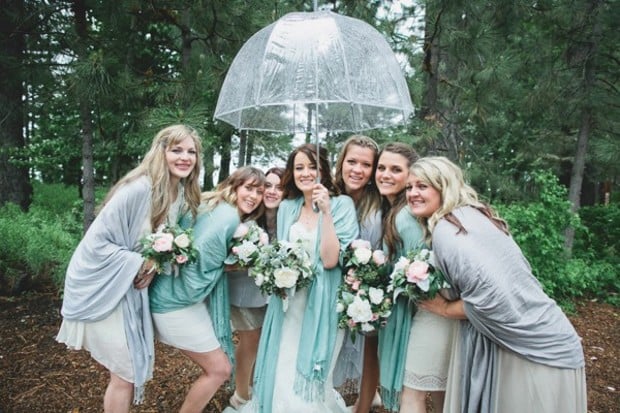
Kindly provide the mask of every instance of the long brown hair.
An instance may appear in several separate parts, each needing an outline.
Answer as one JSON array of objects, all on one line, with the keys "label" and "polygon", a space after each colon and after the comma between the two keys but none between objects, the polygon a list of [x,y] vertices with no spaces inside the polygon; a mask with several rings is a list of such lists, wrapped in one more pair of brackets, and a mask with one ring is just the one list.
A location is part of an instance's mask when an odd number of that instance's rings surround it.
[{"label": "long brown hair", "polygon": [[345,142],[339,154],[336,164],[335,182],[341,193],[347,193],[342,173],[344,160],[351,146],[357,146],[370,149],[373,153],[373,161],[372,170],[368,184],[364,187],[362,195],[359,200],[354,200],[357,212],[359,223],[364,222],[368,216],[381,208],[381,196],[379,192],[374,178],[379,156],[379,148],[376,142],[369,137],[362,135],[351,135]]},{"label": "long brown hair", "polygon": [[201,158],[202,149],[201,140],[197,132],[190,126],[178,124],[169,126],[158,132],[154,138],[151,147],[138,166],[130,171],[113,186],[102,203],[102,207],[110,200],[118,188],[137,179],[142,176],[146,176],[150,179],[152,187],[151,194],[150,223],[153,231],[165,220],[172,201],[170,197],[170,174],[166,159],[166,151],[173,146],[188,138],[192,138],[196,151],[196,162],[189,176],[180,180],[184,190],[185,200],[187,207],[195,218],[200,202],[200,191],[199,176],[202,163]]},{"label": "long brown hair", "polygon": [[[388,248],[388,256],[393,260],[398,249],[402,246],[402,240],[398,233],[395,223],[396,217],[400,210],[407,205],[405,191],[404,187],[395,197],[394,201],[390,204],[386,197],[383,197],[382,207],[383,221],[383,239]],[[419,158],[418,153],[409,145],[398,141],[393,143],[388,143],[380,152],[379,157],[386,152],[397,154],[405,158],[407,162],[407,169]]]},{"label": "long brown hair", "polygon": [[294,168],[295,158],[298,153],[302,153],[306,155],[311,162],[318,166],[318,172],[320,175],[320,182],[329,192],[330,196],[340,195],[340,191],[337,187],[331,174],[331,169],[328,158],[328,150],[324,147],[319,147],[319,158],[318,165],[316,160],[317,149],[315,144],[302,144],[292,151],[288,158],[281,183],[283,188],[283,199],[291,199],[303,196],[302,192],[297,187],[294,180]]}]

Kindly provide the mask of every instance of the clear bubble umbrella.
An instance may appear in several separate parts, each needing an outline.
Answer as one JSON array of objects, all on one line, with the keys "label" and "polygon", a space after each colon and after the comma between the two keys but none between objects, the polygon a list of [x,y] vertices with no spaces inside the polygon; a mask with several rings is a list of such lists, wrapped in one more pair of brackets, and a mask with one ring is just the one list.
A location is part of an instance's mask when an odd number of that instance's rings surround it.
[{"label": "clear bubble umbrella", "polygon": [[410,95],[398,61],[384,37],[370,25],[360,20],[324,11],[290,13],[253,35],[243,46],[231,64],[220,93],[215,112],[215,118],[226,122],[240,130],[257,130],[290,133],[328,131],[334,132],[355,131],[387,127],[406,122],[413,111]]},{"label": "clear bubble umbrella", "polygon": [[411,99],[400,65],[385,38],[375,29],[363,21],[326,11],[290,13],[254,34],[242,47],[231,64],[219,95],[214,117],[242,130],[255,130],[288,133],[313,133],[318,150],[320,142],[319,133],[348,131],[352,132],[385,127],[406,123],[413,111]]}]

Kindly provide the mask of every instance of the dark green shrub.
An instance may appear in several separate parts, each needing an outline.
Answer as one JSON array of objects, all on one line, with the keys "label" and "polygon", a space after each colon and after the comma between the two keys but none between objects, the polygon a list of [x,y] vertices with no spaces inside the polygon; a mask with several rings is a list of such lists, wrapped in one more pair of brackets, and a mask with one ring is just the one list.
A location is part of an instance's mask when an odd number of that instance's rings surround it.
[{"label": "dark green shrub", "polygon": [[563,302],[582,295],[589,291],[594,282],[591,271],[587,271],[588,264],[583,261],[571,260],[564,248],[564,232],[568,226],[579,227],[579,216],[570,212],[570,204],[567,199],[565,188],[559,184],[557,177],[550,172],[544,171],[533,173],[534,181],[539,191],[537,201],[524,204],[496,205],[498,212],[509,223],[511,232],[515,240],[520,246],[531,265],[534,274],[539,280],[548,294],[557,300]]}]

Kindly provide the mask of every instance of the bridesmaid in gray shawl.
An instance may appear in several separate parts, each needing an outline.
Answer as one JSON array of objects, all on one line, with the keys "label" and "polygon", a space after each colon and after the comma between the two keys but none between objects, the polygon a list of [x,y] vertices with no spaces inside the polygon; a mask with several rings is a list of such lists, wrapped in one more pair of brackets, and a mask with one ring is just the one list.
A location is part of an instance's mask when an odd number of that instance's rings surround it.
[{"label": "bridesmaid in gray shawl", "polygon": [[110,372],[110,380],[104,396],[104,412],[129,412],[132,400],[138,404],[142,399],[144,383],[152,377],[154,341],[147,289],[154,276],[152,269],[154,263],[142,257],[140,239],[167,222],[174,225],[180,213],[189,210],[194,217],[200,202],[200,189],[199,182],[201,143],[196,131],[185,125],[174,125],[161,130],[155,137],[150,148],[139,165],[122,178],[109,192],[98,215],[73,254],[66,273],[62,311],[63,320],[56,340],[73,349],[85,349]]},{"label": "bridesmaid in gray shawl", "polygon": [[465,183],[460,168],[444,157],[422,158],[410,168],[408,202],[413,213],[419,217],[432,242],[437,264],[460,297],[452,302],[440,296],[419,305],[444,317],[462,320],[454,343],[444,412],[478,412],[501,413],[526,412],[549,413],[585,413],[587,405],[583,349],[576,331],[557,304],[545,294],[520,249],[508,232],[507,224],[487,205],[479,201],[476,192]]}]

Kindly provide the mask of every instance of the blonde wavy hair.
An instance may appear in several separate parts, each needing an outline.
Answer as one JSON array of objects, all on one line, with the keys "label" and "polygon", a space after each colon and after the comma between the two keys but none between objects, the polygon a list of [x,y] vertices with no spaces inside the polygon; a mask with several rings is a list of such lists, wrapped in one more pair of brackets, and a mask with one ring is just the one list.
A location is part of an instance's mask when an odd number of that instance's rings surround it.
[{"label": "blonde wavy hair", "polygon": [[373,153],[373,161],[372,170],[368,184],[363,188],[363,194],[360,199],[356,201],[356,208],[359,222],[363,222],[368,216],[381,208],[381,196],[376,185],[375,176],[376,169],[379,156],[379,148],[376,142],[372,139],[364,135],[351,135],[345,142],[338,156],[336,163],[335,183],[342,193],[347,194],[342,172],[344,160],[351,146],[357,146],[370,149]]},{"label": "blonde wavy hair", "polygon": [[504,233],[509,234],[507,223],[487,204],[479,200],[477,192],[465,182],[462,170],[455,164],[445,157],[426,157],[418,160],[410,167],[410,174],[415,175],[418,179],[431,186],[440,193],[441,199],[439,208],[428,218],[418,217],[425,230],[427,242],[430,240],[430,235],[439,221],[444,218],[458,228],[458,233],[467,231],[459,220],[451,213],[459,207],[468,206],[478,209],[482,213],[497,227]]},{"label": "blonde wavy hair", "polygon": [[[245,166],[236,170],[217,186],[214,191],[204,192],[201,197],[203,206],[206,211],[211,211],[221,202],[225,202],[237,207],[237,189],[248,182],[252,187],[264,187],[266,182],[264,173],[260,169],[250,166]],[[261,201],[258,207],[250,214],[245,214],[241,217],[241,221],[256,220],[262,216],[264,212],[264,205]]]},{"label": "blonde wavy hair", "polygon": [[200,202],[200,191],[199,176],[202,163],[201,157],[202,149],[201,139],[196,130],[186,125],[178,124],[169,126],[159,131],[154,138],[151,147],[138,166],[129,172],[114,185],[108,193],[102,205],[106,204],[120,187],[145,175],[150,179],[152,187],[151,192],[151,214],[150,221],[152,230],[156,229],[165,219],[173,201],[170,195],[170,174],[166,158],[166,151],[189,137],[195,146],[196,154],[196,162],[193,169],[187,178],[180,179],[183,187],[186,206],[185,208],[190,210],[195,218]]}]

